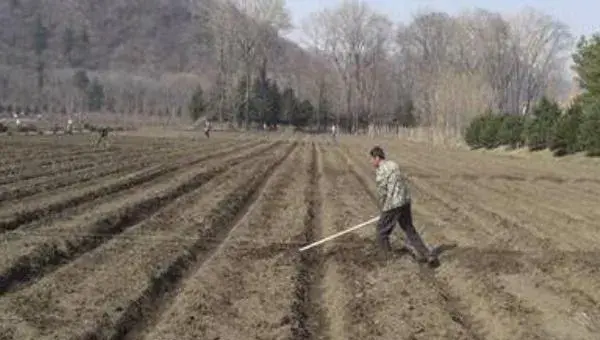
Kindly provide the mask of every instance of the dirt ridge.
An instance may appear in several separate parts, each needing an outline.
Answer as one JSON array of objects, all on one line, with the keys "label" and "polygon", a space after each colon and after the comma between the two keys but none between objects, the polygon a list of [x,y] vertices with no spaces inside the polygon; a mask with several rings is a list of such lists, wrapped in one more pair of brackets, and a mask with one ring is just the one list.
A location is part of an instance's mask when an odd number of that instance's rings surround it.
[{"label": "dirt ridge", "polygon": [[[257,177],[246,186],[242,188],[242,192],[237,191],[232,193],[225,199],[220,202],[219,206],[210,213],[207,218],[209,226],[206,232],[202,233],[186,253],[175,260],[159,274],[154,277],[149,289],[141,295],[140,300],[131,302],[114,326],[114,332],[106,336],[107,339],[116,340],[134,339],[144,329],[158,319],[174,299],[177,290],[185,280],[186,277],[202,266],[205,260],[209,258],[227,236],[235,224],[244,217],[249,209],[259,196],[269,179],[277,169],[297,147],[297,143],[291,143],[281,157],[267,167],[264,173]],[[99,334],[104,334],[103,329],[97,329],[81,338],[87,340],[97,339]],[[276,146],[282,142],[275,142]]]},{"label": "dirt ridge", "polygon": [[[29,283],[35,279],[56,269],[65,263],[73,260],[105,243],[128,228],[146,219],[179,197],[197,189],[207,182],[225,171],[230,167],[257,156],[266,150],[258,150],[261,151],[242,155],[229,160],[224,163],[197,174],[187,181],[165,192],[158,193],[132,205],[119,209],[112,214],[91,222],[90,232],[94,237],[79,236],[68,242],[65,250],[50,244],[45,248],[40,250],[34,254],[21,258],[16,266],[11,267],[9,271],[0,274],[0,296],[15,289]],[[272,144],[273,148],[277,144]]]},{"label": "dirt ridge", "polygon": [[195,157],[191,160],[186,159],[181,162],[175,162],[175,164],[163,164],[133,173],[125,178],[97,188],[89,189],[79,194],[57,202],[50,203],[49,205],[18,212],[11,217],[0,220],[0,233],[18,228],[21,224],[32,222],[50,214],[56,213],[60,211],[95,199],[102,196],[112,194],[116,192],[154,180],[160,177],[176,171],[182,167],[192,166],[225,154],[230,154],[238,151],[239,149],[234,148],[225,152],[221,151],[198,157]]},{"label": "dirt ridge", "polygon": [[[454,322],[460,325],[469,337],[475,340],[485,339],[476,332],[472,317],[460,310],[460,300],[452,294],[446,286],[435,277],[435,269],[421,265],[418,273],[423,282],[432,286],[440,297],[439,301],[446,312]],[[340,149],[337,150],[347,162],[349,170],[358,181],[367,195],[375,202],[377,202],[375,194],[372,191],[366,179],[355,169],[356,165],[353,159],[347,153]]]},{"label": "dirt ridge", "polygon": [[[25,185],[19,185],[15,188],[0,192],[0,202],[4,202],[30,196],[42,191],[47,191],[59,189],[81,184],[122,173],[137,171],[156,162],[156,154],[162,154],[165,158],[162,160],[174,161],[191,152],[205,152],[211,149],[214,149],[214,145],[210,147],[201,148],[197,150],[188,150],[178,151],[173,154],[167,154],[172,148],[164,148],[146,153],[141,153],[141,157],[134,157],[127,155],[115,159],[110,159],[108,166],[104,163],[99,167],[92,167],[91,171],[87,168],[68,172],[59,176],[42,176],[34,178],[38,182]],[[224,145],[217,145],[221,147],[231,148],[232,143],[224,143]]]},{"label": "dirt ridge", "polygon": [[[319,289],[321,279],[324,274],[322,251],[318,249],[313,249],[308,252],[299,254],[300,259],[297,267],[297,273],[294,279],[295,285],[295,299],[291,305],[292,313],[292,340],[323,339],[323,329],[326,323],[324,314],[320,305],[322,299]],[[304,240],[308,243],[316,241],[321,235],[321,205],[322,199],[319,188],[320,168],[319,152],[314,142],[311,146],[311,164],[309,170],[310,182],[305,192],[305,198],[308,212],[304,218]]]}]

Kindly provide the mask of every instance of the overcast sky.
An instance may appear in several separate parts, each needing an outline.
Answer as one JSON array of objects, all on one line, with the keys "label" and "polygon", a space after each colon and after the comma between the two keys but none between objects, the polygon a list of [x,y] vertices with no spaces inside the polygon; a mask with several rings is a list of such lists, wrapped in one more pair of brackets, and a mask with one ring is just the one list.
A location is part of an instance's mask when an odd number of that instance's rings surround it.
[{"label": "overcast sky", "polygon": [[[597,14],[600,13],[600,0],[489,0],[485,1],[481,0],[366,0],[372,7],[388,15],[394,22],[410,22],[411,16],[421,9],[427,9],[440,10],[451,14],[458,13],[466,9],[481,8],[502,13],[515,13],[527,6],[535,8],[560,20],[569,26],[576,37],[583,34],[588,35],[595,32],[600,32],[600,21]],[[287,6],[291,13],[295,26],[300,27],[301,20],[310,13],[323,9],[325,5],[331,7],[341,2],[341,0],[287,0]],[[298,42],[302,39],[300,30],[296,29],[287,36]]]}]

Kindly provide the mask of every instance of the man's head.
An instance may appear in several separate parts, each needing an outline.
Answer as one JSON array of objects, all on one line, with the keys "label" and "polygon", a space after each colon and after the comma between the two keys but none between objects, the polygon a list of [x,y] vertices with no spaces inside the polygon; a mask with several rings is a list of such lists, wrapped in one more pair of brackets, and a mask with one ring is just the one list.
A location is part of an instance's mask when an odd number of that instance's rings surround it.
[{"label": "man's head", "polygon": [[372,161],[373,166],[376,168],[378,167],[381,161],[385,159],[385,154],[382,148],[378,146],[375,146],[375,147],[371,149],[370,154]]}]

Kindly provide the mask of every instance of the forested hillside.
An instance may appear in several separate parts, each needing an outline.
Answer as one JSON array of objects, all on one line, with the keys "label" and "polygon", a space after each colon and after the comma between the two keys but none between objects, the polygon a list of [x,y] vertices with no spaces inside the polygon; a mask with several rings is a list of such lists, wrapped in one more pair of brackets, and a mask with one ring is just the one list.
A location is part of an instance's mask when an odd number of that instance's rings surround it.
[{"label": "forested hillside", "polygon": [[536,102],[544,96],[562,102],[571,95],[572,81],[567,65],[575,41],[569,28],[556,19],[533,9],[526,9],[515,15],[473,9],[456,15],[432,11],[415,12],[412,22],[396,23],[364,1],[346,1],[307,16],[299,28],[309,40],[304,50],[281,36],[292,27],[284,0],[131,0],[11,0],[0,3],[0,19],[3,23],[0,39],[0,94],[3,107],[66,113],[92,111],[153,116],[209,117],[241,123],[286,123],[321,126],[335,120],[346,131],[358,131],[370,125],[372,131],[388,130],[400,126],[429,126],[451,133],[459,134],[473,118],[485,112],[518,115],[531,113]]},{"label": "forested hillside", "polygon": [[[185,111],[188,101],[198,85],[209,87],[215,83],[218,66],[217,36],[215,31],[230,24],[226,20],[237,22],[241,29],[249,17],[231,7],[220,5],[218,0],[146,0],[142,1],[102,0],[7,0],[0,3],[0,93],[2,104],[23,110],[46,107],[50,111],[89,111],[90,92],[96,92],[91,109],[108,109],[115,112],[148,111],[164,111],[180,107]],[[290,41],[280,38],[271,43],[266,53],[271,61],[269,71],[277,73],[279,78],[292,82],[290,69],[304,65],[310,61],[309,55]]]}]

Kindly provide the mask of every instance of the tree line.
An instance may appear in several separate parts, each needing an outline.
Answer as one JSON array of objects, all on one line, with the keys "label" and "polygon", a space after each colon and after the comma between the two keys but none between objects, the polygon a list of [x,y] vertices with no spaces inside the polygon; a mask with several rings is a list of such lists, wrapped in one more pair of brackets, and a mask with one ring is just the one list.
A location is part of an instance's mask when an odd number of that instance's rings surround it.
[{"label": "tree line", "polygon": [[[63,32],[62,49],[68,68],[51,70],[46,67],[39,74],[45,75],[37,96],[25,95],[30,90],[25,82],[17,81],[13,97],[21,99],[0,98],[5,106],[20,106],[31,97],[39,98],[34,105],[56,111],[90,110],[145,115],[156,114],[195,119],[200,112],[222,122],[233,122],[243,127],[260,119],[323,126],[335,121],[346,132],[361,132],[370,127],[375,131],[404,126],[426,126],[459,135],[475,116],[486,111],[531,114],[534,104],[544,96],[559,102],[571,86],[565,66],[573,40],[568,27],[554,18],[530,8],[510,16],[477,8],[454,15],[438,11],[423,11],[415,14],[409,23],[395,23],[364,1],[348,0],[308,15],[299,28],[303,35],[302,54],[310,63],[301,63],[281,38],[293,28],[284,0],[223,0],[211,3],[197,20],[207,27],[210,33],[202,43],[209,45],[214,65],[210,74],[183,73],[126,75],[118,70],[90,70],[86,68],[86,53],[95,45],[84,27],[69,27]],[[275,83],[281,98],[290,98],[289,89],[297,102],[306,109],[273,113],[271,107],[286,106],[266,97],[274,92]],[[42,19],[36,25],[35,50],[42,64],[47,51],[47,26]],[[193,111],[192,104],[200,86],[205,104],[203,111]],[[92,80],[84,87],[76,75],[82,71]],[[22,72],[5,78],[10,80],[22,77]],[[12,75],[11,70],[4,70],[4,74]],[[311,118],[303,118],[306,110]]]},{"label": "tree line", "polygon": [[574,69],[577,75],[577,81],[583,92],[574,98],[564,110],[556,102],[544,97],[534,106],[530,115],[522,115],[488,112],[472,120],[465,132],[465,141],[473,148],[495,148],[501,146],[507,146],[511,148],[527,147],[531,151],[550,149],[556,157],[579,152],[584,152],[589,156],[600,156],[600,34],[595,34],[588,38],[582,37],[578,43],[576,51],[573,55]]}]

